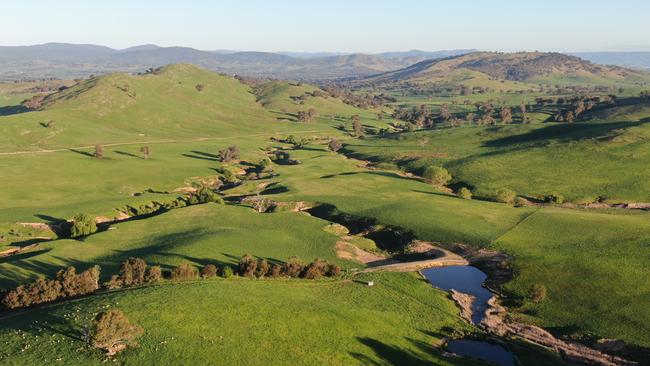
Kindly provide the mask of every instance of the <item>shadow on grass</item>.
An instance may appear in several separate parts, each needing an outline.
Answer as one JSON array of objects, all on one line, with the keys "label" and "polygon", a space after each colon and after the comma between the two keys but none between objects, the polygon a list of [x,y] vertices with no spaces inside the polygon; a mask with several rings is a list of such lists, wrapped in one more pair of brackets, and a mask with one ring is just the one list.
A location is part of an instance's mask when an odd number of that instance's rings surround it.
[{"label": "shadow on grass", "polygon": [[523,134],[509,136],[484,142],[484,147],[509,147],[513,145],[531,143],[545,143],[550,140],[556,139],[564,142],[606,137],[616,130],[639,126],[647,122],[619,122],[597,123],[572,123],[558,124],[533,130]]},{"label": "shadow on grass", "polygon": [[23,113],[31,111],[29,109],[21,105],[11,105],[13,106],[8,106],[0,107],[0,116],[6,116],[10,115]]},{"label": "shadow on grass", "polygon": [[145,160],[144,159],[143,157],[129,152],[121,151],[116,150],[115,153],[118,154],[122,155],[136,158]]},{"label": "shadow on grass", "polygon": [[433,359],[441,357],[440,351],[423,342],[411,339],[407,339],[423,353],[418,353],[411,350],[401,348],[395,345],[391,345],[375,339],[367,337],[357,337],[357,340],[362,344],[371,349],[378,361],[364,354],[356,352],[350,352],[351,356],[358,360],[361,364],[381,366],[390,365],[428,366],[433,364]]}]

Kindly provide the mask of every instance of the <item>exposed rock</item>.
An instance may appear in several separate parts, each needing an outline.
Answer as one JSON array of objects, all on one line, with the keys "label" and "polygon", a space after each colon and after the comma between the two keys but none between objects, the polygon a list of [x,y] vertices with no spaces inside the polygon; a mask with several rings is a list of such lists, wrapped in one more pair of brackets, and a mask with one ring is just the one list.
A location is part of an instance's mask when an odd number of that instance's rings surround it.
[{"label": "exposed rock", "polygon": [[472,317],[473,313],[472,306],[475,300],[475,297],[471,295],[456,291],[453,288],[450,292],[451,297],[461,309],[461,317],[471,323],[472,323]]},{"label": "exposed rock", "polygon": [[532,325],[520,323],[509,318],[506,313],[506,309],[499,305],[494,297],[488,302],[489,306],[486,315],[480,326],[489,332],[501,336],[516,336],[537,344],[550,348],[561,354],[563,358],[569,361],[581,364],[607,366],[630,366],[639,365],[635,362],[626,360],[617,356],[608,355],[598,350],[590,348],[580,343],[564,341],[556,338],[549,332],[539,327]]}]

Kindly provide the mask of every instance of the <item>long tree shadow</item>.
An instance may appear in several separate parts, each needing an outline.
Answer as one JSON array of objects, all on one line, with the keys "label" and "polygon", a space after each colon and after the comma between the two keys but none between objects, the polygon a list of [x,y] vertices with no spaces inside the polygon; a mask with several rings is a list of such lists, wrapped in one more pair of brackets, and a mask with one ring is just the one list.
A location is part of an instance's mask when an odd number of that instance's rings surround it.
[{"label": "long tree shadow", "polygon": [[210,161],[214,162],[218,161],[218,159],[204,156],[183,153],[182,156],[195,159]]},{"label": "long tree shadow", "polygon": [[419,341],[408,340],[413,343],[417,343],[416,347],[425,352],[421,353],[417,353],[411,350],[404,349],[394,345],[390,345],[376,339],[365,337],[357,337],[358,341],[371,349],[379,361],[373,359],[367,355],[356,352],[351,352],[350,355],[365,365],[372,365],[383,366],[387,365],[404,366],[429,366],[433,363],[433,359],[437,358],[441,354],[436,349]]},{"label": "long tree shadow", "polygon": [[118,154],[122,155],[136,158],[145,160],[144,159],[144,157],[128,152],[116,150],[115,153]]},{"label": "long tree shadow", "polygon": [[6,116],[10,115],[23,113],[31,111],[29,109],[21,105],[11,105],[13,106],[8,106],[0,107],[0,116]]},{"label": "long tree shadow", "polygon": [[509,136],[488,141],[482,145],[486,147],[508,147],[519,144],[536,143],[545,143],[551,140],[558,140],[564,142],[606,137],[614,131],[641,125],[647,122],[619,122],[597,123],[567,123],[549,126],[533,130],[523,134]]}]

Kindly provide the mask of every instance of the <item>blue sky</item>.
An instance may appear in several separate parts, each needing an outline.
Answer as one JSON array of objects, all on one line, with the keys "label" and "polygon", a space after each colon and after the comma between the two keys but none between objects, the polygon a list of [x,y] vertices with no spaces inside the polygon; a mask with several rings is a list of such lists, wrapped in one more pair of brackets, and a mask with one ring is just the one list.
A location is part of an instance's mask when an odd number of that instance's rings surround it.
[{"label": "blue sky", "polygon": [[425,0],[323,0],[317,1],[295,0],[185,0],[181,1],[157,0],[21,0],[4,2],[0,11],[0,45],[21,45],[51,42],[90,43],[119,48],[148,43],[164,46],[180,45],[209,50],[224,49],[269,51],[321,51],[374,52],[415,49],[432,50],[467,48],[491,50],[545,50],[568,51],[603,50],[650,50],[650,27],[647,22],[650,14],[650,0],[602,1],[598,0],[530,1],[499,0],[487,1],[451,0],[447,1]]}]

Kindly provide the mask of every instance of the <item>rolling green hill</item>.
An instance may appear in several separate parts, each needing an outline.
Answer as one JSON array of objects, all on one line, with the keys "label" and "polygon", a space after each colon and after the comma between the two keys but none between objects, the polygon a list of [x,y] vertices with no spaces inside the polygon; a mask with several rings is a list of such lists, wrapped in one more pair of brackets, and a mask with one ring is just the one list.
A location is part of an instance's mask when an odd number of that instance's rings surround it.
[{"label": "rolling green hill", "polygon": [[361,85],[381,85],[407,83],[416,85],[425,84],[452,84],[488,88],[496,90],[524,90],[536,88],[538,84],[557,85],[593,85],[607,86],[618,85],[632,87],[647,86],[650,82],[650,74],[625,68],[593,64],[577,57],[556,53],[528,52],[510,53],[485,52],[477,52],[435,60],[427,60],[402,69],[360,79],[356,82]]}]

